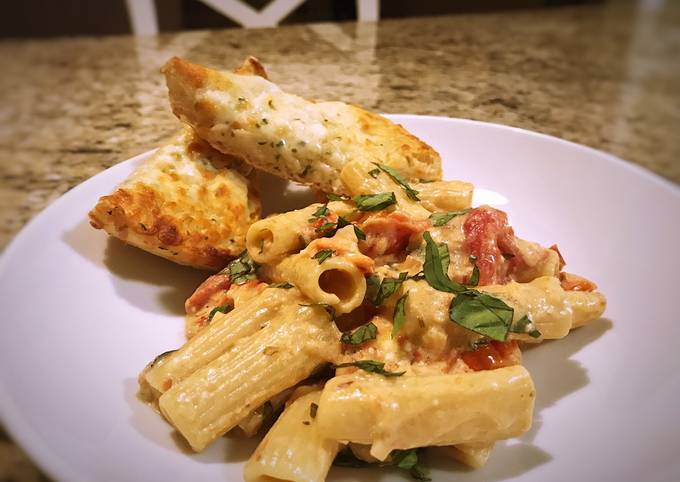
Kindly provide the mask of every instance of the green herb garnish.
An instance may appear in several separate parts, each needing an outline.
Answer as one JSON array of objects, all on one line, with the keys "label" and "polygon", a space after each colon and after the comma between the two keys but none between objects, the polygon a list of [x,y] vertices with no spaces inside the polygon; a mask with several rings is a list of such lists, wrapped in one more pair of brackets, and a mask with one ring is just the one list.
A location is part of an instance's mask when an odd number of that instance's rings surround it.
[{"label": "green herb garnish", "polygon": [[397,202],[393,192],[385,192],[387,193],[382,193],[370,195],[363,195],[355,196],[353,200],[360,211],[378,211],[383,210]]},{"label": "green herb garnish", "polygon": [[450,306],[450,318],[458,324],[470,330],[498,341],[504,341],[507,336],[513,316],[514,310],[498,298],[473,290],[456,295]]},{"label": "green herb garnish", "polygon": [[464,209],[464,210],[452,212],[442,212],[434,213],[430,215],[430,219],[434,227],[440,227],[448,223],[452,219],[458,216],[463,215],[469,213],[472,209]]},{"label": "green herb garnish", "polygon": [[335,253],[332,249],[324,249],[319,251],[311,258],[316,259],[317,259],[319,264],[321,264],[329,258]]},{"label": "green herb garnish", "polygon": [[288,282],[281,282],[283,283],[278,283],[270,284],[269,287],[271,288],[290,289],[294,287],[295,286]]},{"label": "green herb garnish", "polygon": [[331,213],[326,204],[325,204],[314,210],[316,211],[312,214],[312,218],[309,219],[309,222],[314,222],[319,218],[327,216],[327,215]]},{"label": "green herb garnish", "polygon": [[437,245],[428,231],[422,235],[426,242],[425,261],[423,269],[426,281],[436,290],[452,293],[461,293],[466,291],[467,289],[464,285],[450,280],[447,273],[449,261],[448,260],[449,254],[447,244]]},{"label": "green herb garnish", "polygon": [[344,363],[338,365],[334,365],[334,369],[353,366],[370,373],[374,373],[382,375],[386,377],[394,377],[401,376],[406,373],[405,371],[399,372],[391,372],[384,369],[385,363],[372,360],[360,360],[352,362]]},{"label": "green herb garnish", "polygon": [[352,225],[354,230],[355,234],[359,240],[366,240],[366,235],[358,226],[354,225],[342,216],[339,216],[335,223],[327,222],[316,228],[316,232],[322,233],[323,237],[333,237],[337,232],[339,230],[347,226]]},{"label": "green herb garnish", "polygon": [[208,322],[211,322],[214,316],[219,312],[224,314],[228,313],[234,309],[234,306],[233,306],[229,304],[224,304],[226,305],[222,305],[214,307],[209,313],[208,320]]},{"label": "green herb garnish", "polygon": [[403,272],[399,274],[398,278],[383,278],[377,290],[377,292],[374,298],[372,298],[372,302],[375,306],[379,306],[383,304],[385,300],[392,296],[399,288],[408,277],[408,272]]},{"label": "green herb garnish", "polygon": [[393,325],[391,335],[394,339],[398,333],[401,329],[406,320],[405,307],[406,302],[408,297],[408,293],[399,298],[396,303],[393,315]]},{"label": "green herb garnish", "polygon": [[227,267],[231,282],[237,285],[241,285],[252,279],[256,279],[257,275],[257,265],[250,257],[247,251],[243,251],[238,258],[230,262]]},{"label": "green herb garnish", "polygon": [[413,448],[415,449],[401,450],[393,450],[391,453],[391,464],[403,470],[407,470],[414,479],[421,481],[430,481],[429,470],[419,462],[419,449]]},{"label": "green herb garnish", "polygon": [[153,359],[149,365],[149,366],[153,366],[168,356],[177,351],[176,349],[172,350],[166,351],[160,354]]},{"label": "green herb garnish", "polygon": [[309,304],[299,304],[299,306],[304,307],[320,307],[324,309],[329,315],[333,321],[335,320],[336,316],[336,312],[334,307],[328,304],[324,303],[313,303]]},{"label": "green herb garnish", "polygon": [[475,286],[479,285],[480,271],[476,263],[477,259],[476,256],[470,256],[469,259],[470,261],[473,265],[473,270],[469,280],[468,283],[469,286]]},{"label": "green herb garnish", "polygon": [[375,339],[377,335],[377,329],[376,325],[369,321],[368,323],[359,327],[353,332],[342,333],[341,342],[345,344],[355,345],[359,345],[367,341]]},{"label": "green herb garnish", "polygon": [[418,191],[414,190],[410,186],[400,173],[396,170],[388,166],[378,163],[374,163],[378,168],[387,174],[391,177],[393,181],[400,185],[406,194],[411,200],[418,201],[420,200],[418,196]]},{"label": "green herb garnish", "polygon": [[374,305],[381,285],[381,280],[379,276],[374,274],[366,277],[366,288],[365,299]]},{"label": "green herb garnish", "polygon": [[432,480],[429,476],[429,471],[420,461],[420,449],[398,450],[393,450],[388,461],[380,463],[370,463],[356,457],[350,448],[346,448],[339,452],[333,462],[335,466],[358,468],[365,468],[373,466],[378,466],[382,467],[391,466],[408,471],[414,479],[425,482]]},{"label": "green herb garnish", "polygon": [[527,334],[533,338],[538,338],[541,336],[541,332],[537,329],[533,328],[533,324],[526,314],[524,316],[511,325],[510,330],[511,332],[521,334]]}]

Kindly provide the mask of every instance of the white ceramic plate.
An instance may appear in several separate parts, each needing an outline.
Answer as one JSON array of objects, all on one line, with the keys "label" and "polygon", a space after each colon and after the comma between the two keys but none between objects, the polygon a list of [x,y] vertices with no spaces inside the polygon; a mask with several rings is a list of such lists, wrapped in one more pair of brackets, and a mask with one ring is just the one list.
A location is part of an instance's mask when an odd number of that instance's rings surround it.
[{"label": "white ceramic plate", "polygon": [[[661,481],[680,480],[680,414],[680,381],[676,344],[680,338],[679,291],[680,189],[662,179],[604,153],[547,136],[491,124],[433,117],[391,116],[438,149],[445,163],[445,177],[473,181],[485,198],[507,211],[518,236],[548,244],[558,243],[570,270],[596,280],[610,302],[605,318],[573,333],[568,338],[527,351],[525,361],[538,389],[533,430],[521,438],[499,444],[486,468],[470,472],[442,459],[431,458],[434,480],[481,481],[513,480],[532,481]],[[168,425],[135,398],[137,373],[155,355],[182,343],[182,303],[205,275],[125,246],[90,228],[85,215],[101,195],[108,194],[147,154],[101,173],[69,192],[32,221],[8,248],[0,263],[0,304],[3,313],[0,341],[0,414],[9,432],[53,478],[63,481],[240,481],[242,466],[257,442],[222,439],[199,456],[181,453]],[[385,480],[375,472],[332,469],[330,480]],[[401,480],[402,475],[392,472],[385,478]],[[294,193],[288,193],[288,202],[299,202]]]}]

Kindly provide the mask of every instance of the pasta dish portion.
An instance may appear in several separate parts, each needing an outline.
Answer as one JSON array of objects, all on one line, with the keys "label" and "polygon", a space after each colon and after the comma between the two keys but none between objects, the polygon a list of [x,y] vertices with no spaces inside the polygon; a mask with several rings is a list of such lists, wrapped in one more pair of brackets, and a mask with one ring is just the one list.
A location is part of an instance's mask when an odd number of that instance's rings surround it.
[{"label": "pasta dish portion", "polygon": [[[139,169],[113,196],[105,197],[91,214],[92,224],[129,243],[184,264],[222,269],[205,280],[186,301],[185,344],[152,360],[139,375],[140,398],[154,406],[197,453],[228,432],[267,433],[244,467],[245,481],[324,481],[331,465],[388,466],[406,470],[417,480],[430,480],[422,459],[425,448],[432,447],[475,469],[485,464],[496,441],[519,436],[531,427],[535,396],[533,379],[522,365],[522,347],[560,338],[603,314],[607,302],[592,281],[564,271],[565,262],[556,245],[548,248],[516,236],[505,212],[491,206],[472,206],[472,183],[441,180],[440,156],[431,147],[384,118],[340,102],[312,102],[285,92],[269,81],[258,59],[250,58],[235,72],[220,72],[173,58],[164,69],[174,112],[187,125],[185,133]],[[316,188],[320,202],[260,219],[257,191],[257,169]]]},{"label": "pasta dish portion", "polygon": [[[461,183],[425,183],[416,190],[396,171],[383,165],[352,161],[344,167],[341,178],[349,197],[329,196],[328,202],[256,221],[246,234],[246,251],[223,271],[209,278],[186,302],[188,342],[179,349],[156,358],[139,377],[147,399],[157,403],[159,410],[197,452],[219,437],[237,427],[251,435],[276,412],[283,411],[245,467],[245,480],[323,480],[338,453],[369,463],[407,465],[421,478],[425,477],[416,462],[420,447],[443,446],[456,458],[474,467],[484,464],[495,441],[520,435],[530,428],[535,394],[530,374],[521,366],[521,344],[565,337],[573,329],[601,316],[606,301],[590,281],[563,272],[560,252],[517,238],[502,211],[486,206],[470,208],[470,196],[460,191]],[[457,204],[455,211],[438,211],[437,206]]]}]

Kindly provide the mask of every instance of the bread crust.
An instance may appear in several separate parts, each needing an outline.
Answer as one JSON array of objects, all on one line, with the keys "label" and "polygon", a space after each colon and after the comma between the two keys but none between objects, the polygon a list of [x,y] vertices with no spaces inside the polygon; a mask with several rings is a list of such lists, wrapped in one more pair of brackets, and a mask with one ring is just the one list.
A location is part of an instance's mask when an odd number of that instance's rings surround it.
[{"label": "bread crust", "polygon": [[188,128],[167,144],[160,148],[111,194],[102,197],[89,214],[90,224],[127,243],[180,264],[211,270],[219,270],[245,249],[245,234],[250,224],[260,218],[260,199],[251,186],[249,167],[216,151]]},{"label": "bread crust", "polygon": [[309,185],[326,192],[347,194],[338,175],[348,160],[359,159],[386,164],[397,169],[409,180],[441,180],[441,159],[436,151],[400,126],[381,116],[352,105],[339,102],[313,102],[285,92],[263,76],[251,75],[262,66],[257,62],[245,62],[249,65],[234,72],[219,72],[176,57],[169,60],[162,70],[165,75],[173,111],[177,117],[195,129],[200,136],[221,152],[238,157],[255,167],[283,178]]}]

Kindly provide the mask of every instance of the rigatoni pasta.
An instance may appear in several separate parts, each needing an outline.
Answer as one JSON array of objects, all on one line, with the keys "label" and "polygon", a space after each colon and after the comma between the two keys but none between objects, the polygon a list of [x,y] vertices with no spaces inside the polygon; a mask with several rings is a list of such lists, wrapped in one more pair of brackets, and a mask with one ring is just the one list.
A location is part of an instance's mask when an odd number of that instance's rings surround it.
[{"label": "rigatoni pasta", "polygon": [[331,379],[325,386],[319,405],[319,421],[321,433],[335,439],[372,445],[371,455],[382,461],[395,449],[409,449],[418,447],[448,445],[499,440],[519,435],[530,427],[535,395],[533,383],[527,371],[521,365],[494,370],[446,375],[406,376],[389,379],[371,376],[343,375]]},{"label": "rigatoni pasta", "polygon": [[336,440],[325,436],[319,428],[317,416],[318,406],[321,393],[319,388],[297,398],[287,407],[252,455],[244,468],[244,478],[246,482],[271,482],[271,480],[297,482],[324,481],[341,444]]},{"label": "rigatoni pasta", "polygon": [[215,439],[233,428],[254,409],[275,395],[309,376],[318,366],[337,357],[339,346],[339,333],[323,311],[313,307],[306,307],[293,304],[280,312],[277,319],[250,336],[241,339],[232,349],[201,368],[165,392],[159,399],[159,410],[182,434],[194,450],[200,451]]}]

